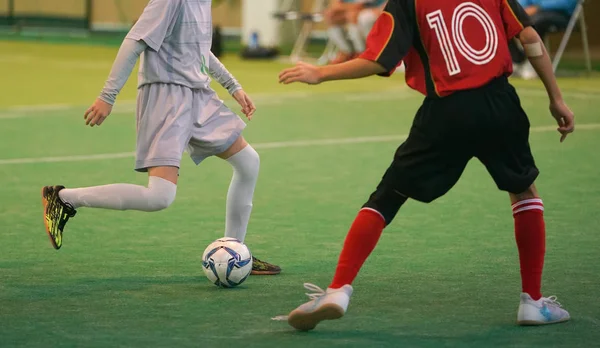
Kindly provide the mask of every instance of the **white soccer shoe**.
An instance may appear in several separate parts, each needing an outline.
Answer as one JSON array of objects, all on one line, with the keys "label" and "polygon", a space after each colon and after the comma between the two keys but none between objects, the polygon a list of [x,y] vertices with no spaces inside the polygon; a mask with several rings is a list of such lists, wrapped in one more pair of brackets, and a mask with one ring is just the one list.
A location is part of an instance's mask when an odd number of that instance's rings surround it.
[{"label": "white soccer shoe", "polygon": [[306,283],[304,285],[305,289],[312,292],[305,294],[312,300],[301,305],[291,312],[287,318],[288,324],[298,330],[305,331],[311,330],[315,328],[317,324],[324,320],[340,319],[346,312],[353,289],[351,285],[345,285],[338,289],[330,289],[324,290],[314,284]]},{"label": "white soccer shoe", "polygon": [[538,301],[533,300],[529,294],[525,293],[521,293],[517,321],[519,325],[541,325],[557,323],[568,321],[570,317],[569,313],[561,307],[561,304],[557,302],[555,296],[547,297],[541,297]]}]

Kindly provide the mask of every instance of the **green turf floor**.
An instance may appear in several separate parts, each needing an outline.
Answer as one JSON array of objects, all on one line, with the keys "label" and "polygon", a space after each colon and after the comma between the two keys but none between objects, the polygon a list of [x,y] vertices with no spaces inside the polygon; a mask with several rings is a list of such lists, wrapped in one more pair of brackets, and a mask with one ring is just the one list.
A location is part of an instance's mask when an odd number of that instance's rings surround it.
[{"label": "green turf floor", "polygon": [[132,171],[135,140],[134,107],[135,81],[128,84],[113,115],[99,128],[84,128],[82,114],[101,89],[116,48],[0,42],[0,178],[0,347],[486,347],[595,347],[600,343],[600,307],[595,296],[600,288],[600,201],[600,116],[600,79],[561,79],[567,101],[576,113],[579,129],[561,145],[547,111],[547,101],[539,83],[515,81],[532,124],[531,144],[542,174],[537,183],[545,203],[548,240],[544,282],[545,295],[556,294],[573,316],[571,323],[530,329],[515,325],[520,285],[510,206],[506,194],[498,192],[482,165],[473,160],[455,189],[431,205],[410,202],[403,208],[358,277],[349,311],[343,320],[324,323],[313,333],[298,333],[270,317],[286,313],[306,300],[302,282],[328,286],[348,226],[387,166],[422,97],[404,88],[401,75],[388,79],[376,78],[311,87],[277,85],[276,73],[285,65],[276,62],[250,63],[227,57],[224,61],[257,100],[258,112],[244,134],[260,153],[262,164],[247,243],[256,256],[283,266],[280,277],[250,277],[239,289],[216,289],[202,275],[200,257],[206,245],[223,234],[225,197],[232,170],[222,160],[208,159],[197,169],[187,158],[183,161],[176,202],[168,210],[154,214],[82,209],[69,224],[61,251],[52,250],[43,229],[39,191],[43,184],[64,184],[70,187],[118,182],[145,183],[147,178]]}]

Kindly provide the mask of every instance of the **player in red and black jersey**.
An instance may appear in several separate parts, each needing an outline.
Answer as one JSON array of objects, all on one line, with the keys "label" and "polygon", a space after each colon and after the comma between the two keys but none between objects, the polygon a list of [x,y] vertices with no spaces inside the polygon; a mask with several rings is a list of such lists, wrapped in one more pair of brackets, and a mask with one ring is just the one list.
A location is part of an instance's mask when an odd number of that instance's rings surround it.
[{"label": "player in red and black jersey", "polygon": [[333,281],[326,291],[311,284],[304,285],[317,293],[309,295],[312,300],[292,311],[288,317],[288,323],[299,330],[311,330],[322,320],[339,318],[345,314],[352,291],[351,285],[362,265],[374,248],[382,232],[408,198],[429,203],[448,192],[458,180],[470,159],[476,157],[484,164],[499,188],[509,193],[512,205],[522,278],[522,294],[517,318],[520,325],[537,325],[568,321],[570,315],[551,297],[542,297],[541,280],[545,249],[545,231],[542,202],[533,183],[539,173],[529,147],[529,122],[515,90],[506,79],[513,71],[507,41],[516,37],[521,41],[533,66],[546,87],[550,101],[550,112],[557,122],[562,142],[574,129],[574,116],[564,102],[554,76],[550,60],[539,36],[531,27],[527,16],[516,0],[390,0],[384,12],[378,19],[367,40],[367,49],[359,58],[342,64],[318,67],[302,63],[281,73],[279,77],[282,83],[302,82],[312,84],[333,80],[359,78],[377,74],[388,75],[403,61],[406,67],[406,83],[426,96],[415,118],[407,140],[400,146],[377,188],[359,212],[346,238]]}]

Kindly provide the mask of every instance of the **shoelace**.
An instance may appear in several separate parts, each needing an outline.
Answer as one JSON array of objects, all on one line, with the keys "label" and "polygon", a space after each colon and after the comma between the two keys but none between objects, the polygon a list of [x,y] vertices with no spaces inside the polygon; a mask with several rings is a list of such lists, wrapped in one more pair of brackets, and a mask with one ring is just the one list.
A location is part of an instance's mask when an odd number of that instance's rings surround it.
[{"label": "shoelace", "polygon": [[[326,291],[314,284],[310,283],[304,283],[303,285],[305,289],[309,291],[311,293],[305,293],[311,300],[315,300],[321,297],[326,294]],[[272,318],[271,319],[271,320],[278,321],[287,321],[288,317],[287,315],[279,315]]]},{"label": "shoelace", "polygon": [[559,307],[563,307],[562,306],[557,300],[557,297],[555,296],[551,296],[543,299],[543,303],[548,304]]},{"label": "shoelace", "polygon": [[310,283],[304,283],[304,288],[309,291],[312,291],[312,293],[305,293],[311,300],[315,300],[324,295],[325,295],[326,291],[314,284]]}]

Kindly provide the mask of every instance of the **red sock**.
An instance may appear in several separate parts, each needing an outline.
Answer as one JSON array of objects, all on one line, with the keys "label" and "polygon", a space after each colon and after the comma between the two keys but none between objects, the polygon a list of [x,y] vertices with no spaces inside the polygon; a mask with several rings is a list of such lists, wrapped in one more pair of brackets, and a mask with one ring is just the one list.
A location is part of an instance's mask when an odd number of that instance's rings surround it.
[{"label": "red sock", "polygon": [[520,266],[522,282],[522,291],[527,293],[535,300],[541,299],[541,282],[545,251],[545,225],[543,217],[543,204],[541,199],[537,198],[535,199],[529,199],[520,201],[512,205],[514,220],[516,240],[519,252]]},{"label": "red sock", "polygon": [[375,247],[386,225],[384,218],[379,212],[369,208],[362,208],[359,212],[351,227],[345,240],[344,245],[338,263],[333,281],[329,287],[336,289],[353,282],[363,264]]}]

